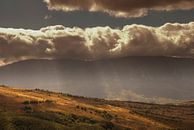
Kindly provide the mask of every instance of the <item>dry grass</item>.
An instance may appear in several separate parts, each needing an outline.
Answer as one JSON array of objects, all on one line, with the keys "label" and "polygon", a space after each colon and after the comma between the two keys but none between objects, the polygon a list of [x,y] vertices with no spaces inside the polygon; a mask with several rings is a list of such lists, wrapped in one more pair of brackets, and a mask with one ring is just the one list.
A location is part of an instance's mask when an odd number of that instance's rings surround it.
[{"label": "dry grass", "polygon": [[[5,87],[0,87],[0,110],[4,112],[8,112],[25,113],[25,109],[29,109],[28,112],[47,112],[75,114],[75,115],[84,117],[101,122],[102,121],[110,122],[119,127],[127,129],[140,130],[155,130],[159,129],[163,130],[172,129],[183,129],[192,130],[194,122],[194,112],[191,105],[190,107],[187,103],[187,107],[181,106],[167,106],[163,105],[162,107],[156,104],[155,105],[139,103],[128,102],[128,105],[126,105],[126,102],[110,101],[94,99],[91,99],[80,97],[71,96],[59,93],[55,93],[46,91],[38,90],[27,90],[17,89]],[[181,115],[181,122],[176,123],[176,119],[180,118]],[[26,101],[37,102],[33,103],[25,104]]]}]

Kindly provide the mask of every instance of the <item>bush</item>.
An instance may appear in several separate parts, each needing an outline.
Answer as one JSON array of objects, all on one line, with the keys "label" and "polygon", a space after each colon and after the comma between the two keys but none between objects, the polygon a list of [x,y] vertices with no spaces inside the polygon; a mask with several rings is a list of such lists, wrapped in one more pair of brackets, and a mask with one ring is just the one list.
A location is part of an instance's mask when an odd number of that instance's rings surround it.
[{"label": "bush", "polygon": [[40,101],[32,100],[33,101],[27,100],[22,103],[25,105],[33,104],[37,104],[42,103]]},{"label": "bush", "polygon": [[23,104],[25,105],[29,105],[30,103],[30,101],[28,100],[26,101],[24,101]]},{"label": "bush", "polygon": [[43,103],[52,103],[54,101],[50,100],[41,101],[33,100],[27,100],[22,103],[25,105],[31,105],[29,104],[33,105],[37,105]]},{"label": "bush", "polygon": [[46,100],[45,103],[53,103],[53,101],[51,100]]},{"label": "bush", "polygon": [[9,86],[4,85],[0,85],[0,87],[8,88],[7,87]]},{"label": "bush", "polygon": [[34,110],[29,106],[25,106],[23,109],[25,112],[30,113]]}]

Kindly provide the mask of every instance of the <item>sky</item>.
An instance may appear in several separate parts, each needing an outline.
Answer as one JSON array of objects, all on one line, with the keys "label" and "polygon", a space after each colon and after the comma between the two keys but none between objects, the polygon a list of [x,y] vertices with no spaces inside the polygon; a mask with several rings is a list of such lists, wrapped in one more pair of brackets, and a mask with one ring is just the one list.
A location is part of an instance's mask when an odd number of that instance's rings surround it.
[{"label": "sky", "polygon": [[40,29],[40,28],[52,25],[63,25],[68,27],[72,27],[76,26],[84,28],[87,27],[103,26],[118,27],[122,27],[126,25],[133,24],[140,24],[152,26],[160,26],[168,22],[172,23],[176,22],[181,23],[186,23],[190,22],[194,20],[194,9],[188,10],[181,10],[171,11],[167,13],[166,11],[149,11],[149,15],[143,17],[131,18],[121,18],[123,17],[118,18],[107,15],[109,14],[97,12],[92,12],[92,13],[85,10],[72,12],[54,11],[48,10],[47,6],[48,5],[42,1],[44,0],[1,0],[0,9],[0,26],[3,27],[21,28],[32,29]]},{"label": "sky", "polygon": [[52,0],[0,0],[0,65],[5,65],[14,62],[29,59],[93,59],[91,60],[129,56],[159,56],[184,57],[194,58],[194,0],[127,0]]}]

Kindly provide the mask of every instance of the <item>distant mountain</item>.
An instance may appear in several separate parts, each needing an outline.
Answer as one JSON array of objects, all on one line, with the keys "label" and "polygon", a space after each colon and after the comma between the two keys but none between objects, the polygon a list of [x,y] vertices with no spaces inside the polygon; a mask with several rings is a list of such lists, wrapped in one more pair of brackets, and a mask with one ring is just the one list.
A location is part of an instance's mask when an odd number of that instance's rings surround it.
[{"label": "distant mountain", "polygon": [[0,68],[0,84],[4,84],[12,86],[27,88],[39,88],[46,89],[54,91],[61,91],[65,93],[69,93],[77,95],[92,97],[115,99],[130,100],[138,100],[136,101],[147,99],[194,99],[194,60],[192,59],[177,58],[161,57],[126,57],[124,58],[110,59],[106,60],[92,61],[64,60],[29,60],[11,64]]}]

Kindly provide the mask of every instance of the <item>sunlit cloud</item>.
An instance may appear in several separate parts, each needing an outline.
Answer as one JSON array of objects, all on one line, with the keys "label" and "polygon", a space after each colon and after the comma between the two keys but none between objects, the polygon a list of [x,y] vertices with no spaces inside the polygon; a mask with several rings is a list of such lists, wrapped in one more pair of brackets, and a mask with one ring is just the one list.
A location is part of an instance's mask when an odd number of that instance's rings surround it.
[{"label": "sunlit cloud", "polygon": [[113,100],[127,101],[131,100],[129,101],[141,102],[154,103],[158,103],[163,104],[170,103],[181,102],[181,100],[172,99],[161,97],[149,97],[139,94],[138,94],[135,92],[128,89],[120,89],[120,91],[115,91],[110,89],[109,91],[105,91],[106,95],[107,95],[106,98],[106,99]]},{"label": "sunlit cloud", "polygon": [[46,20],[48,20],[52,18],[52,15],[45,15],[44,18]]},{"label": "sunlit cloud", "polygon": [[52,10],[61,10],[65,12],[78,11],[82,11],[99,12],[103,12],[108,14],[112,16],[119,17],[129,18],[132,17],[141,17],[147,15],[149,11],[163,11],[182,10],[186,10],[193,9],[194,7],[194,0],[113,0],[64,0],[45,0],[43,1],[47,3],[49,9]]},{"label": "sunlit cloud", "polygon": [[121,29],[116,29],[108,27],[100,27],[86,28],[84,29],[76,27],[72,28],[66,27],[59,25],[46,27],[39,30],[14,29],[12,28],[0,28],[0,63],[1,65],[10,63],[22,60],[31,59],[68,59],[91,60],[111,58],[130,56],[164,56],[183,57],[187,57],[194,58],[194,22],[186,24],[173,23],[175,24],[168,23],[160,27],[153,27],[141,25],[129,25],[125,26]]}]

